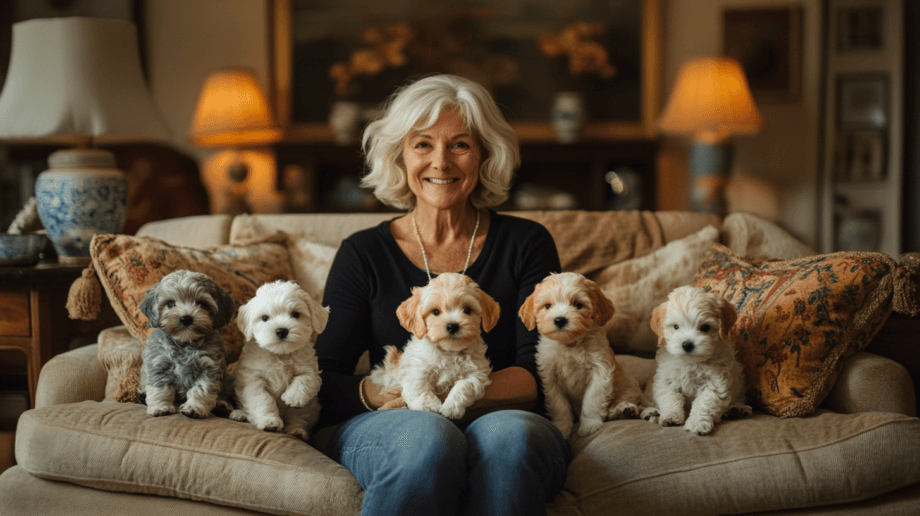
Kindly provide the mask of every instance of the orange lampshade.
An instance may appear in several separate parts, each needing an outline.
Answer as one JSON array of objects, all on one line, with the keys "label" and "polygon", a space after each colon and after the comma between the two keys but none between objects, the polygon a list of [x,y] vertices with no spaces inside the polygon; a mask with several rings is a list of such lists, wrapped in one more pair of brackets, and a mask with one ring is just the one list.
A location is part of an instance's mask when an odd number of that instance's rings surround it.
[{"label": "orange lampshade", "polygon": [[244,69],[223,69],[211,73],[207,78],[199,96],[194,116],[188,134],[190,143],[197,146],[208,147],[247,146],[265,145],[279,140],[283,133],[277,125],[267,100],[260,88],[254,73]]},{"label": "orange lampshade", "polygon": [[739,63],[731,58],[702,58],[688,61],[681,68],[674,88],[669,98],[663,114],[659,121],[659,127],[664,133],[692,134],[699,140],[711,143],[723,141],[733,134],[755,134],[762,128],[762,119],[753,99],[744,73]]}]

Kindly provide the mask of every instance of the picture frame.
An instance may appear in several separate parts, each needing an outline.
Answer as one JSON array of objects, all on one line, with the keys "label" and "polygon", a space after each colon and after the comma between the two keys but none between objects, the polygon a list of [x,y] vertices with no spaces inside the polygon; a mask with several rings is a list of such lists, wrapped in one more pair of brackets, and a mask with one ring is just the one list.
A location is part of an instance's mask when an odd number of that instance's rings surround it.
[{"label": "picture frame", "polygon": [[884,47],[884,40],[885,10],[883,5],[860,4],[838,7],[836,16],[837,34],[836,43],[837,51],[841,53],[872,51],[882,51]]},{"label": "picture frame", "polygon": [[881,130],[863,130],[861,131],[843,131],[837,134],[837,145],[835,169],[835,180],[839,182],[874,182],[886,180],[887,174],[887,143],[886,133]]},{"label": "picture frame", "polygon": [[795,101],[801,96],[802,25],[802,7],[798,5],[789,6],[731,7],[724,9],[722,15],[722,54],[737,60],[743,68],[751,91],[756,100],[767,101]]},{"label": "picture frame", "polygon": [[[285,129],[284,142],[326,143],[336,141],[326,116],[336,98],[329,70],[332,64],[348,60],[361,36],[352,36],[349,47],[340,41],[340,28],[385,28],[390,24],[414,20],[412,13],[459,12],[471,13],[465,19],[433,20],[428,25],[451,30],[462,29],[455,35],[463,44],[461,50],[470,54],[486,45],[489,51],[483,55],[510,55],[518,74],[510,83],[488,87],[522,141],[555,141],[556,134],[550,122],[552,98],[566,84],[558,70],[568,70],[563,59],[549,59],[542,55],[536,37],[538,31],[559,31],[576,18],[566,18],[568,4],[524,0],[510,4],[497,0],[486,0],[475,7],[455,0],[396,0],[385,5],[388,15],[380,14],[380,4],[364,0],[352,0],[343,3],[313,2],[306,0],[271,0],[271,93],[279,121]],[[656,137],[661,94],[662,18],[661,0],[624,0],[610,3],[577,3],[607,9],[624,9],[632,15],[610,20],[603,40],[620,82],[600,87],[583,77],[573,82],[584,94],[590,117],[580,136],[586,140],[647,139]],[[361,86],[367,91],[378,88],[369,107],[378,106],[397,86],[419,76],[387,69]],[[472,66],[457,66],[446,71],[466,76],[485,84],[492,75],[482,74],[483,64],[472,59]],[[560,16],[535,16],[534,6],[552,6]],[[420,62],[408,54],[409,66],[421,70]],[[501,62],[496,68],[488,73],[501,73]],[[422,23],[416,25],[429,32],[434,32]]]},{"label": "picture frame", "polygon": [[840,75],[837,80],[837,123],[839,128],[844,130],[861,129],[882,129],[887,127],[889,122],[889,98],[890,92],[888,75],[884,73],[858,73]]}]

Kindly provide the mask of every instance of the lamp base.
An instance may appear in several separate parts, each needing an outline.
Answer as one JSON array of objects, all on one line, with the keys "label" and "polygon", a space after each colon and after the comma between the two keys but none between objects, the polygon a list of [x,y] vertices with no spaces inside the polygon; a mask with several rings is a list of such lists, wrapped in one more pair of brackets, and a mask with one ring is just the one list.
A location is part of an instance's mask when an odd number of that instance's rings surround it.
[{"label": "lamp base", "polygon": [[716,143],[709,143],[697,141],[693,142],[690,152],[691,207],[693,211],[712,213],[722,216],[727,215],[727,202],[725,196],[725,192],[730,173],[733,151],[730,140]]},{"label": "lamp base", "polygon": [[49,158],[49,169],[39,174],[35,185],[39,216],[58,255],[59,261],[67,263],[88,263],[90,259],[90,245],[93,235],[99,233],[120,233],[125,224],[128,184],[125,175],[115,167],[115,156],[107,150],[78,148],[56,151]]}]

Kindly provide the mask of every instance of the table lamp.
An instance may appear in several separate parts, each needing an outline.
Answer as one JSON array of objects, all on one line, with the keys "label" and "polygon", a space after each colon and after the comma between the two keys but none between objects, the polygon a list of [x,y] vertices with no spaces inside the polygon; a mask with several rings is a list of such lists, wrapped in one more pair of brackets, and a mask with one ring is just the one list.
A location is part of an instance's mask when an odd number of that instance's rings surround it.
[{"label": "table lamp", "polygon": [[762,128],[762,118],[754,102],[744,73],[739,63],[733,59],[709,57],[687,61],[680,69],[677,80],[658,125],[664,133],[691,134],[693,139],[690,152],[691,206],[693,210],[726,215],[725,189],[731,168],[732,155],[731,136],[737,134],[756,134]]},{"label": "table lamp", "polygon": [[249,173],[248,167],[241,155],[240,148],[267,145],[281,139],[282,131],[277,125],[266,97],[260,88],[255,74],[250,70],[238,68],[216,70],[208,75],[201,90],[188,134],[190,144],[202,147],[228,147],[234,150],[234,158],[228,168],[226,178],[220,178],[219,182],[229,178],[229,183],[224,186],[231,200],[224,211],[233,214],[245,213],[250,210],[245,200],[244,182]]},{"label": "table lamp", "polygon": [[35,185],[39,216],[62,262],[89,263],[89,244],[95,233],[119,233],[124,226],[128,184],[124,173],[115,167],[115,157],[110,151],[94,148],[94,144],[128,143],[132,141],[169,138],[169,131],[154,104],[141,70],[135,25],[123,20],[74,17],[29,20],[13,24],[10,66],[0,98],[0,139],[23,142],[74,145],[75,147],[53,152],[48,158],[50,169],[39,174]]}]

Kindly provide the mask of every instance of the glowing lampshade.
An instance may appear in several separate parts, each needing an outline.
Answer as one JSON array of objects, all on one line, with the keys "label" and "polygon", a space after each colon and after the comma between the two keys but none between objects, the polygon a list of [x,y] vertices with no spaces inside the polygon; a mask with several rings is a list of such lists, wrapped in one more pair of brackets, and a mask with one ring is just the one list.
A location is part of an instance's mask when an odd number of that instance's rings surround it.
[{"label": "glowing lampshade", "polygon": [[763,121],[752,97],[745,75],[739,63],[731,58],[702,58],[686,62],[681,68],[674,88],[669,98],[663,114],[659,121],[659,127],[664,133],[693,134],[697,140],[713,143],[723,141],[733,134],[754,134],[760,131]]},{"label": "glowing lampshade", "polygon": [[191,144],[203,147],[255,146],[269,144],[279,140],[283,133],[277,125],[268,102],[261,90],[254,74],[246,69],[223,69],[211,73],[207,78],[200,93],[188,136]]}]

